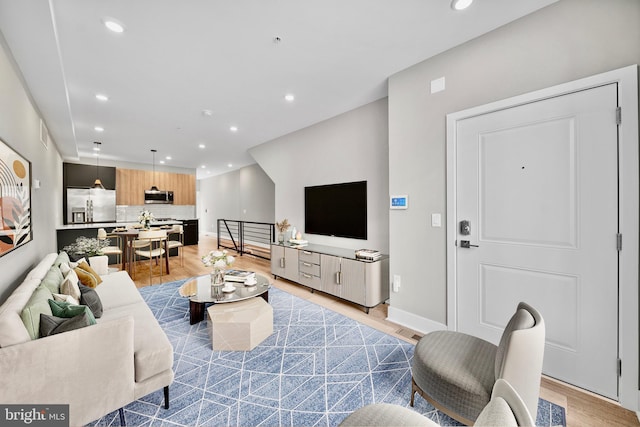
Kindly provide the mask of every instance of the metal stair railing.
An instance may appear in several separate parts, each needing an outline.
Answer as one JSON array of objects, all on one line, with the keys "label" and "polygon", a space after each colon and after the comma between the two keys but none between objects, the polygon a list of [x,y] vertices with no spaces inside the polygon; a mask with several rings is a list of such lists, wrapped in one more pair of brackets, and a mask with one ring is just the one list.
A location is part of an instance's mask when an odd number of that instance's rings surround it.
[{"label": "metal stair railing", "polygon": [[218,248],[223,248],[233,250],[241,255],[248,254],[265,259],[270,259],[270,244],[275,241],[275,223],[270,223],[222,219],[217,219],[217,242]]}]

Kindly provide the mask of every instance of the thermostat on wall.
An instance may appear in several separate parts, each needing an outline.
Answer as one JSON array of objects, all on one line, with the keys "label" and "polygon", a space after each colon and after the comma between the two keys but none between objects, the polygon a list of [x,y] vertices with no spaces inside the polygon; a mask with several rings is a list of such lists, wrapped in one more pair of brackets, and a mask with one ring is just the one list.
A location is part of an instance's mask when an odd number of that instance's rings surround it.
[{"label": "thermostat on wall", "polygon": [[407,209],[408,207],[408,195],[394,195],[390,197],[390,209]]}]

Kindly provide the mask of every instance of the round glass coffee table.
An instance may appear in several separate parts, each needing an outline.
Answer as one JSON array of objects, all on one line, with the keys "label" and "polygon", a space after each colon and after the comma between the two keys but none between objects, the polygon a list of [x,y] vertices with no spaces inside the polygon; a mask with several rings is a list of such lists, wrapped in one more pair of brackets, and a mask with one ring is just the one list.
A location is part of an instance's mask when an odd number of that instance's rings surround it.
[{"label": "round glass coffee table", "polygon": [[181,296],[189,298],[190,302],[189,308],[190,318],[190,324],[194,324],[204,320],[205,310],[206,303],[215,303],[213,304],[234,302],[260,296],[268,302],[268,294],[271,284],[268,277],[262,275],[256,274],[256,285],[247,286],[241,282],[226,282],[225,287],[231,285],[235,287],[234,292],[222,292],[222,286],[212,286],[210,275],[200,276],[186,282],[178,289]]}]

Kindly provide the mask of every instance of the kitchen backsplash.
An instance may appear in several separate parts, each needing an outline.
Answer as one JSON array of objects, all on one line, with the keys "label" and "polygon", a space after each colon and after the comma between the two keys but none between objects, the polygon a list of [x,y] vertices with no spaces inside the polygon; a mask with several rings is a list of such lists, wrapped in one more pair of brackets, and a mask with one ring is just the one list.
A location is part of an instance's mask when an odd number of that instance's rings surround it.
[{"label": "kitchen backsplash", "polygon": [[196,205],[179,205],[152,204],[148,205],[116,205],[116,222],[137,222],[141,211],[147,210],[153,214],[155,218],[161,218],[183,220],[196,218]]}]

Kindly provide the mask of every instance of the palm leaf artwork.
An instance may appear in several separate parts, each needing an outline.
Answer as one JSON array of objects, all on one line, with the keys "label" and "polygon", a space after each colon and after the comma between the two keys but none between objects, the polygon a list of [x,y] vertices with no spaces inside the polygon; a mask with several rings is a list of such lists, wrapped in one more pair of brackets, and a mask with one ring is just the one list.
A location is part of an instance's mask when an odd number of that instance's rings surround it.
[{"label": "palm leaf artwork", "polygon": [[14,248],[30,240],[31,230],[30,226],[31,222],[30,211],[30,201],[29,192],[21,185],[19,185],[18,199],[21,203],[21,211],[14,210],[15,225],[14,230]]},{"label": "palm leaf artwork", "polygon": [[20,156],[0,140],[0,256],[32,240],[31,223],[30,182],[30,163]]}]

